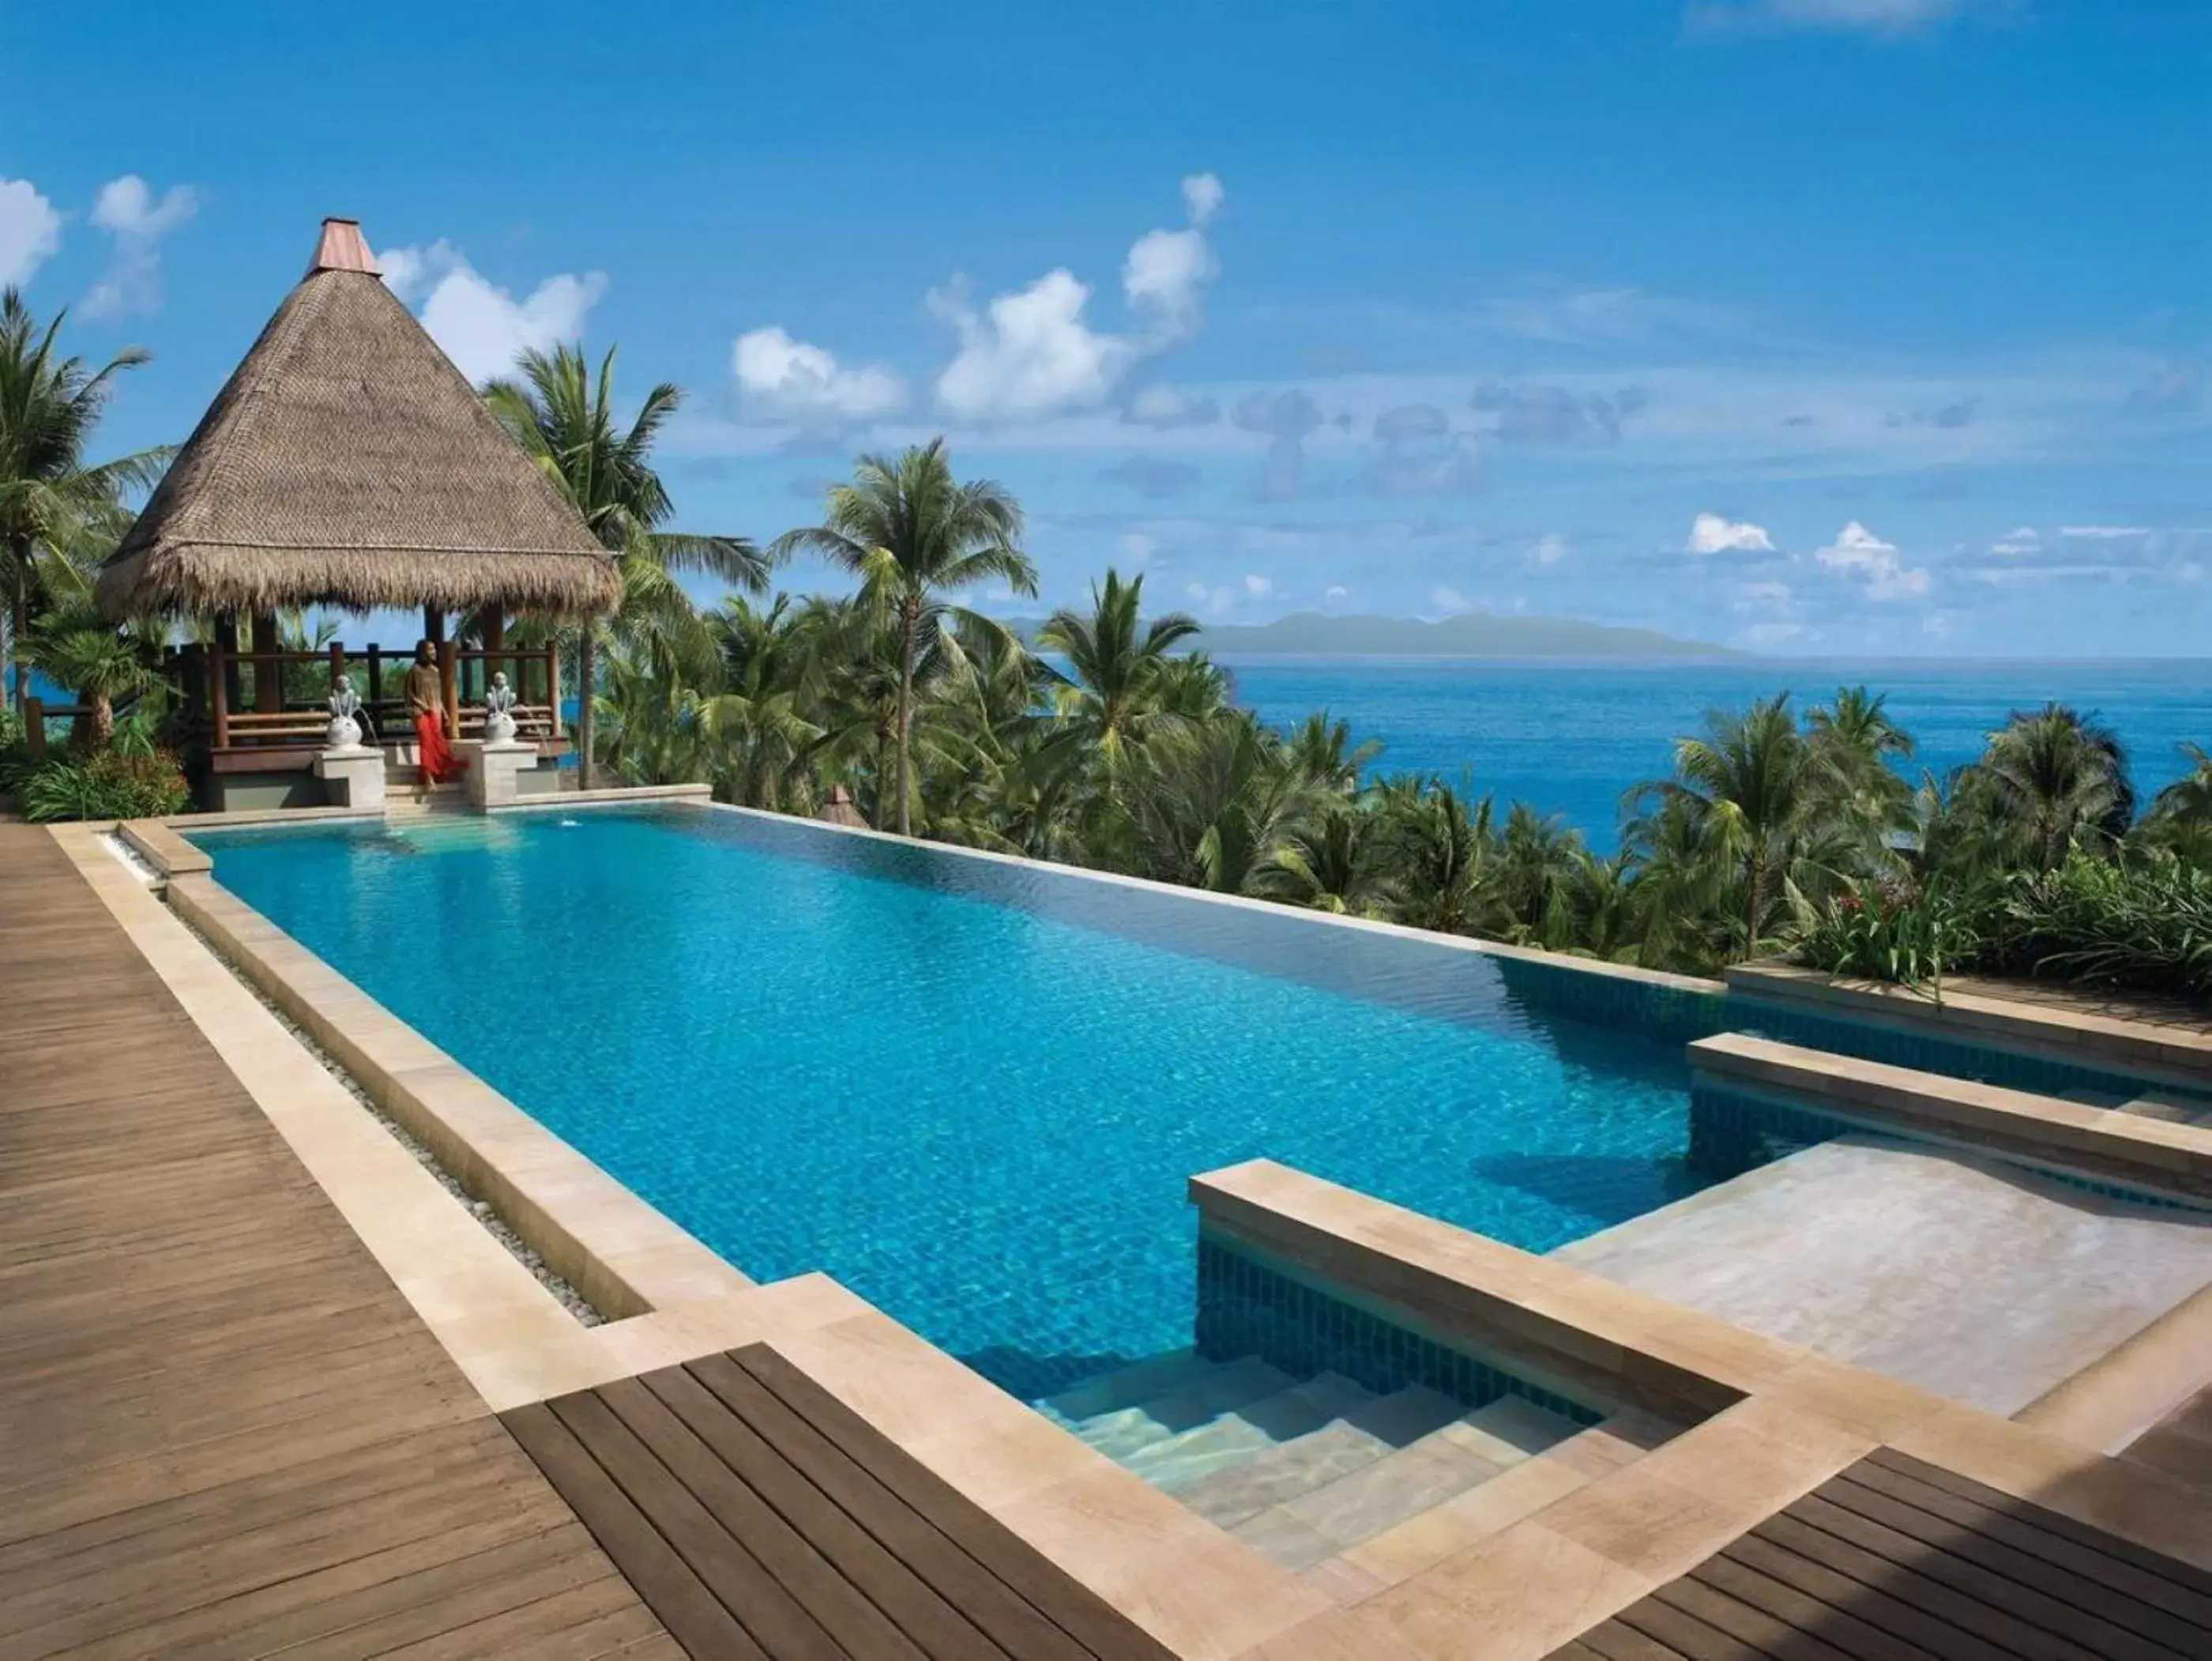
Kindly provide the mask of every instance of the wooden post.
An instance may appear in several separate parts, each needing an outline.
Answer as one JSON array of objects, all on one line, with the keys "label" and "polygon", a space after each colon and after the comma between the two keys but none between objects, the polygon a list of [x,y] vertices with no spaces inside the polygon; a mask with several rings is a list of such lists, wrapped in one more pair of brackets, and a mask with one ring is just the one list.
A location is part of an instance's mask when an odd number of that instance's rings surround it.
[{"label": "wooden post", "polygon": [[[373,719],[381,721],[380,707],[382,700],[381,675],[382,667],[380,647],[375,642],[370,642],[367,648],[367,688],[365,700],[371,711]],[[383,735],[380,727],[377,736],[381,742]]]},{"label": "wooden post", "polygon": [[[26,695],[23,703],[24,739],[29,759],[34,763],[43,761],[46,756],[44,701],[36,696]],[[27,675],[27,672],[19,669],[19,672]]]},{"label": "wooden post", "polygon": [[550,711],[549,727],[550,738],[557,742],[562,733],[558,667],[558,646],[556,641],[550,641],[544,648],[546,697]]},{"label": "wooden post", "polygon": [[234,614],[226,613],[217,618],[216,628],[216,648],[223,679],[223,703],[226,709],[242,708],[242,691],[237,657],[239,648],[237,621]]},{"label": "wooden post", "polygon": [[282,660],[276,656],[280,642],[274,613],[260,613],[252,618],[252,643],[254,656],[255,704],[258,712],[276,713],[283,709],[283,673]]},{"label": "wooden post", "polygon": [[[501,606],[495,603],[480,613],[481,643],[485,654],[479,668],[481,684],[480,697],[488,696],[493,672],[507,671],[512,678],[519,678],[519,671],[501,660],[499,655],[504,649],[504,613]],[[523,689],[518,685],[514,687],[519,702],[524,698]]]},{"label": "wooden post", "polygon": [[234,628],[219,624],[216,643],[210,648],[209,681],[211,712],[213,747],[219,751],[229,746],[229,711],[231,697],[234,695],[236,667],[230,651],[227,650],[223,636],[227,631],[234,637]]},{"label": "wooden post", "polygon": [[331,690],[335,692],[339,678],[344,674],[347,660],[343,647],[341,642],[334,642],[329,646]]}]

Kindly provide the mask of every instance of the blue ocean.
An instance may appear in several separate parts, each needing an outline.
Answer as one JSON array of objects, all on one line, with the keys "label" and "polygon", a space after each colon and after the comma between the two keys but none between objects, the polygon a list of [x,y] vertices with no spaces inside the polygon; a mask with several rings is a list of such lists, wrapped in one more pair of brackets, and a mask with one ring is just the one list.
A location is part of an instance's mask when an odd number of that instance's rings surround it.
[{"label": "blue ocean", "polygon": [[1384,745],[1376,770],[1471,777],[1474,790],[1562,816],[1602,852],[1617,846],[1621,793],[1633,783],[1667,773],[1676,739],[1700,731],[1705,715],[1787,690],[1796,708],[1831,697],[1838,685],[1862,684],[1888,697],[1888,709],[1919,743],[1908,770],[1916,782],[1923,767],[1942,773],[1974,759],[2009,712],[2057,701],[2096,715],[2116,730],[2129,751],[2135,785],[2145,799],[2186,770],[2178,747],[2185,739],[2212,745],[2212,660],[1938,663],[1747,660],[1662,662],[1378,658],[1224,657],[1240,702],[1272,723],[1287,726],[1321,709]]}]

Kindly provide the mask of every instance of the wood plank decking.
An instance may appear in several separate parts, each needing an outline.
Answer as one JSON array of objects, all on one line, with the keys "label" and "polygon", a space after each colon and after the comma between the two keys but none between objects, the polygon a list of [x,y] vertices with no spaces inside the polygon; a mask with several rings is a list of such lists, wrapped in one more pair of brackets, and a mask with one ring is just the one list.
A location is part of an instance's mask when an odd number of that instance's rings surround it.
[{"label": "wood plank decking", "polygon": [[1049,1661],[1169,1661],[1169,1652],[914,1460],[770,1348],[757,1345],[507,1413],[504,1421],[619,1565],[696,1655],[948,1661],[1006,1656]]},{"label": "wood plank decking", "polygon": [[2212,1656],[2212,1575],[1890,1450],[1879,1451],[1760,1524],[1691,1572],[1555,1652],[1553,1661],[2173,1661]]},{"label": "wood plank decking", "polygon": [[59,849],[44,830],[0,824],[0,1656],[489,1655],[659,1658],[682,1651],[477,1396]]}]

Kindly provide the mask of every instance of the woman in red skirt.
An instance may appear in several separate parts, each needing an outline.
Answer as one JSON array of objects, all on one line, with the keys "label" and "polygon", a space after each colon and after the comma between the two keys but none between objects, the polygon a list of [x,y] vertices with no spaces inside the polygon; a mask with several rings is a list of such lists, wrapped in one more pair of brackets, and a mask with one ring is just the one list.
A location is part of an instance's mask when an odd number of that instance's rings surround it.
[{"label": "woman in red skirt", "polygon": [[426,639],[418,642],[415,661],[404,678],[404,697],[417,739],[422,782],[426,787],[460,777],[469,764],[453,757],[444,732],[442,683],[432,642]]}]

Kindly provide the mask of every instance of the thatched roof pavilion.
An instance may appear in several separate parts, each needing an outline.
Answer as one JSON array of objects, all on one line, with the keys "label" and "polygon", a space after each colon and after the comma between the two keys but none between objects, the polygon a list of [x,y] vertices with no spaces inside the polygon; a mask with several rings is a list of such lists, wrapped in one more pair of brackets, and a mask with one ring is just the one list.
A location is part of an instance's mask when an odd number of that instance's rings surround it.
[{"label": "thatched roof pavilion", "polygon": [[569,503],[495,423],[477,392],[384,283],[357,223],[325,220],[315,258],[208,411],[98,580],[98,599],[110,616],[173,612],[257,615],[314,605],[360,612],[384,607],[588,614],[612,609],[621,589],[615,565]]}]

